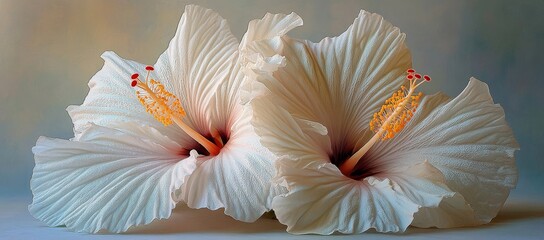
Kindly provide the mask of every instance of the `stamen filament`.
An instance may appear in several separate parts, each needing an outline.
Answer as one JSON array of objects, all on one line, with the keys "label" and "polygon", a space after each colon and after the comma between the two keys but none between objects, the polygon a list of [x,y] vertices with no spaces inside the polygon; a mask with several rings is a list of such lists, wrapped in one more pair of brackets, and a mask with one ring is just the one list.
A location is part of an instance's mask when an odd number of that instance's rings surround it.
[{"label": "stamen filament", "polygon": [[220,148],[223,147],[224,144],[220,134],[217,130],[217,129],[214,128],[212,131],[212,136],[216,145],[220,147]]},{"label": "stamen filament", "polygon": [[[405,124],[409,121],[418,105],[417,101],[419,100],[421,93],[413,97],[416,88],[426,81],[430,81],[430,77],[425,75],[424,79],[418,83],[417,80],[421,79],[421,75],[417,74],[414,70],[409,69],[407,78],[409,81],[409,89],[406,93],[400,90],[393,95],[386,103],[379,112],[374,115],[374,119],[370,123],[372,131],[376,123],[379,127],[379,129],[371,139],[349,158],[339,167],[340,171],[346,176],[350,176],[354,168],[358,162],[379,139],[385,140],[394,137],[395,133],[401,131]],[[391,106],[394,106],[394,111],[390,113]],[[405,93],[404,97],[398,98],[404,94]],[[403,86],[401,90],[406,90]],[[381,122],[383,119],[386,121]]]},{"label": "stamen filament", "polygon": [[220,151],[220,147],[217,146],[197,132],[191,128],[186,124],[179,118],[174,116],[172,119],[181,129],[201,145],[213,156],[218,155]]}]

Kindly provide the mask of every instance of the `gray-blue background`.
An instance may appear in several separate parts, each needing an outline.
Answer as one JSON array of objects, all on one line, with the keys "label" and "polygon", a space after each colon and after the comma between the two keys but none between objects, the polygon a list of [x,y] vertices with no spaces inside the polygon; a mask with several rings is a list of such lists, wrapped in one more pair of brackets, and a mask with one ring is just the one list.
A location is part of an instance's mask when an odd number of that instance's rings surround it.
[{"label": "gray-blue background", "polygon": [[304,26],[293,31],[292,36],[309,39],[315,42],[326,36],[336,36],[348,27],[361,9],[379,13],[407,34],[408,45],[412,51],[415,68],[432,76],[434,81],[426,87],[425,92],[443,91],[452,96],[458,94],[468,82],[469,77],[474,76],[488,83],[495,101],[501,104],[521,146],[521,151],[517,152],[517,162],[520,172],[518,188],[511,194],[515,197],[544,198],[544,163],[541,159],[544,154],[544,105],[542,79],[544,64],[544,2],[536,1],[294,1],[139,1],[65,1],[61,0],[35,1],[0,0],[0,196],[30,196],[29,181],[34,163],[31,149],[39,135],[69,139],[73,136],[71,121],[64,109],[71,104],[80,104],[88,92],[87,81],[102,67],[101,52],[113,50],[123,57],[152,65],[170,41],[186,3],[196,3],[213,9],[227,19],[235,35],[240,38],[245,31],[249,20],[262,17],[266,12],[283,13],[297,12],[304,20]]}]

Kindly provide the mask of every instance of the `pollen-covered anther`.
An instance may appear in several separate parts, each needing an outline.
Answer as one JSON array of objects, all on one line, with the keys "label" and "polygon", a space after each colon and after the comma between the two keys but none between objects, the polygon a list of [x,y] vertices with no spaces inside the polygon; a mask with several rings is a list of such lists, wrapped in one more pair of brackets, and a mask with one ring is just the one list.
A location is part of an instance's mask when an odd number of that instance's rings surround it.
[{"label": "pollen-covered anther", "polygon": [[137,87],[142,91],[135,91],[140,102],[145,108],[147,112],[151,114],[160,122],[167,126],[172,124],[172,118],[181,118],[185,116],[185,112],[178,98],[174,95],[166,90],[163,84],[153,79],[149,79],[150,73],[155,69],[151,66],[146,66],[147,74],[145,82],[139,79],[139,74],[135,73],[131,75],[131,87]]},{"label": "pollen-covered anther", "polygon": [[181,105],[179,99],[171,93],[166,90],[164,86],[159,82],[151,78],[146,84],[141,86],[142,91],[137,91],[137,96],[141,104],[145,107],[147,112],[151,114],[160,122],[166,126],[172,124],[172,118],[182,118],[185,116],[185,112]]},{"label": "pollen-covered anther", "polygon": [[370,129],[376,133],[380,133],[381,140],[386,140],[392,138],[405,127],[408,122],[412,117],[419,104],[418,103],[422,95],[422,93],[415,95],[407,96],[408,90],[403,86],[402,88],[393,94],[390,98],[386,100],[384,105],[381,108],[379,112],[375,113],[373,118],[370,122]]},{"label": "pollen-covered anther", "polygon": [[420,98],[422,97],[422,93],[415,94],[414,90],[424,82],[430,81],[430,77],[427,75],[422,76],[413,69],[407,69],[407,78],[409,81],[409,87],[403,86],[388,99],[386,100],[384,105],[381,107],[380,111],[376,113],[370,123],[370,129],[379,135],[380,139],[385,140],[393,138],[395,134],[401,131],[412,117],[418,107]]}]

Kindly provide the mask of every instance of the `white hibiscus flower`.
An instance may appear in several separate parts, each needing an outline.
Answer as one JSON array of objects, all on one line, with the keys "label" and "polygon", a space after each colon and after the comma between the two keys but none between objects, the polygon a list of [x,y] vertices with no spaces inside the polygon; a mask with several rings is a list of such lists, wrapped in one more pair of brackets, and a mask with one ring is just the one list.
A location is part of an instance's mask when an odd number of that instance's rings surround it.
[{"label": "white hibiscus flower", "polygon": [[278,172],[277,181],[288,188],[288,192],[273,199],[273,208],[280,222],[288,226],[287,230],[292,233],[330,234],[336,231],[343,233],[360,233],[372,228],[380,232],[401,232],[411,225],[419,227],[452,227],[477,225],[489,222],[498,212],[517,180],[517,172],[514,161],[514,152],[518,147],[511,130],[505,121],[503,109],[493,102],[486,84],[473,78],[458,97],[451,99],[442,94],[427,96],[419,102],[420,95],[414,92],[418,85],[430,79],[410,70],[407,82],[405,70],[411,67],[410,53],[404,43],[405,35],[378,15],[361,11],[351,27],[338,37],[324,39],[318,43],[294,39],[284,36],[252,43],[247,47],[254,57],[255,66],[269,66],[264,70],[257,67],[253,72],[258,80],[250,84],[249,89],[257,91],[251,101],[254,111],[253,122],[262,144],[280,157],[276,164]]},{"label": "white hibiscus flower", "polygon": [[[111,52],[104,53],[105,66],[89,82],[90,91],[82,106],[69,106],[68,111],[74,123],[75,139],[66,140],[41,137],[33,149],[36,163],[31,183],[34,199],[29,209],[33,216],[52,226],[66,225],[69,229],[93,233],[103,229],[113,232],[126,231],[130,226],[149,223],[156,218],[168,218],[178,201],[183,200],[192,208],[224,208],[226,214],[243,221],[254,221],[264,212],[270,210],[272,197],[281,192],[281,188],[271,187],[270,180],[274,174],[273,155],[260,145],[250,123],[251,109],[241,105],[238,90],[244,78],[239,62],[239,52],[249,42],[282,34],[300,23],[301,19],[295,15],[267,15],[261,20],[252,21],[241,45],[230,32],[225,20],[210,10],[195,6],[187,6],[173,40],[153,67],[122,59]],[[133,73],[141,73],[147,70],[146,78]]]}]

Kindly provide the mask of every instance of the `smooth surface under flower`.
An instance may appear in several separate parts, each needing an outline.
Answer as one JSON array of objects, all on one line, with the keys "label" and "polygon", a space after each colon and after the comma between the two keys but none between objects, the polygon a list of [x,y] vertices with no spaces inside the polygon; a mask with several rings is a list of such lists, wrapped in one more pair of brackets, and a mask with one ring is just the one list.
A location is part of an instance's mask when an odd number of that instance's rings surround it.
[{"label": "smooth surface under flower", "polygon": [[[114,232],[126,231],[130,226],[149,223],[154,219],[169,217],[177,201],[184,200],[189,207],[215,209],[224,208],[226,214],[243,221],[254,221],[264,212],[270,210],[272,197],[281,192],[281,188],[271,187],[270,180],[274,173],[273,155],[260,145],[250,123],[251,109],[240,104],[239,88],[244,78],[241,68],[239,51],[243,50],[246,43],[282,34],[302,20],[296,15],[268,15],[251,23],[243,43],[239,44],[228,28],[226,21],[212,11],[196,6],[187,6],[173,40],[153,67],[122,59],[112,52],[103,53],[105,65],[89,82],[90,91],[82,106],[69,106],[68,111],[74,123],[74,139],[66,140],[41,137],[33,149],[36,163],[31,183],[34,199],[29,208],[32,215],[52,226],[64,225],[76,231],[96,232],[102,229]],[[148,71],[149,85],[157,95],[153,96],[135,90],[139,83],[135,81],[144,70]],[[179,128],[179,124],[184,124],[198,135],[212,142],[220,150],[211,151],[199,142],[196,137]]]},{"label": "smooth surface under flower", "polygon": [[[372,228],[380,232],[402,232],[410,225],[421,227],[446,227],[469,226],[487,223],[496,215],[517,180],[517,172],[514,162],[514,152],[518,147],[511,130],[505,121],[502,107],[493,103],[486,84],[472,78],[465,90],[453,100],[442,94],[423,97],[406,119],[397,121],[393,127],[386,120],[398,105],[405,107],[402,97],[391,95],[407,82],[405,70],[411,67],[410,54],[404,43],[404,35],[380,16],[362,11],[351,26],[338,37],[324,39],[318,43],[284,37],[255,42],[249,48],[263,66],[270,65],[265,72],[257,66],[253,72],[257,80],[248,87],[254,91],[251,102],[254,110],[253,122],[264,146],[280,157],[276,164],[278,172],[277,182],[288,188],[288,193],[275,197],[272,205],[280,222],[288,226],[287,230],[292,233],[307,233],[330,234],[337,231],[343,233],[360,233]],[[376,141],[352,167],[347,167],[343,174],[339,168],[378,133],[370,130],[371,126],[381,128],[396,130],[391,135],[381,132],[383,140]],[[389,96],[392,107],[380,108]],[[376,112],[379,120],[371,122]]]}]

